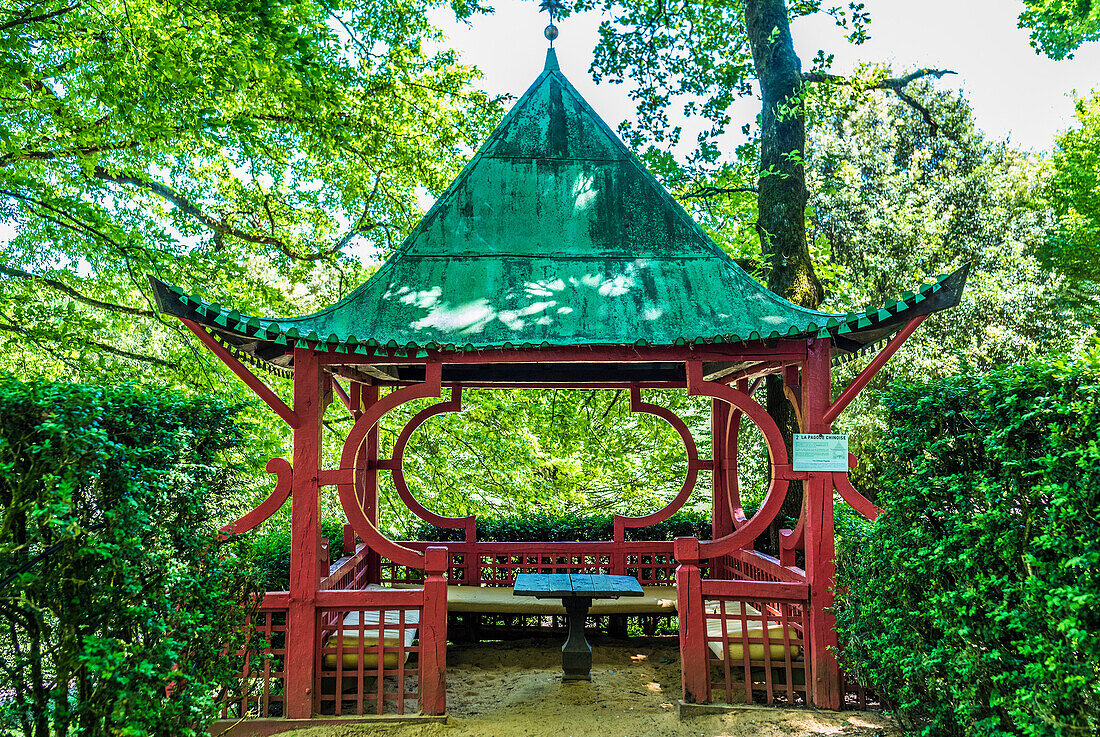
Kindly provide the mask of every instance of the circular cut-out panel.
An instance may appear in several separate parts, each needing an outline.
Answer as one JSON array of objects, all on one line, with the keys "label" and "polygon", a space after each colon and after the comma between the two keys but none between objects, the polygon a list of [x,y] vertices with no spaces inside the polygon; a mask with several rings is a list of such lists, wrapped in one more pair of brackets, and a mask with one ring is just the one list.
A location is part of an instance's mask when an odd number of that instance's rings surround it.
[{"label": "circular cut-out panel", "polygon": [[[404,443],[401,477],[419,503],[436,514],[457,517],[472,514],[491,516],[619,514],[642,515],[660,510],[681,491],[688,472],[688,459],[683,440],[669,423],[658,417],[631,411],[628,390],[464,390],[461,413],[437,413],[426,418]],[[689,419],[709,432],[709,402],[685,397],[681,391],[679,397],[656,397],[656,401],[678,403],[677,412],[687,406]]]}]

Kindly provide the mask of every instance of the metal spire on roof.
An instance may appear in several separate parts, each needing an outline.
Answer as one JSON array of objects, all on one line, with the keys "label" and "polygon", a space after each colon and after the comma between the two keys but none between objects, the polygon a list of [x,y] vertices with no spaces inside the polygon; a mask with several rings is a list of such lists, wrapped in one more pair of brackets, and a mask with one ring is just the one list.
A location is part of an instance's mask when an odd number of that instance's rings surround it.
[{"label": "metal spire on roof", "polygon": [[540,7],[540,12],[545,11],[549,13],[551,23],[544,29],[544,36],[550,43],[550,48],[553,48],[553,42],[558,36],[559,32],[557,26],[553,24],[557,16],[564,10],[564,6],[561,0],[541,0]]}]

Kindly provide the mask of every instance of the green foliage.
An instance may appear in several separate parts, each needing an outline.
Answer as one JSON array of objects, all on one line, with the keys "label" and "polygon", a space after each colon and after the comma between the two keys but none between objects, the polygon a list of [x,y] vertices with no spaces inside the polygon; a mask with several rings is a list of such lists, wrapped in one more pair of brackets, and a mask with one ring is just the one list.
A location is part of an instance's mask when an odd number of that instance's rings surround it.
[{"label": "green foliage", "polygon": [[[259,588],[265,591],[285,591],[289,588],[290,568],[291,534],[288,520],[283,520],[283,525],[274,520],[268,520],[258,530],[245,533],[240,542],[244,557],[248,560]],[[343,550],[343,521],[330,518],[320,521],[320,537],[329,539],[329,549],[330,561],[335,561],[350,553]]]},{"label": "green foliage", "polygon": [[[1040,204],[1050,209],[1056,217],[1056,227],[1038,252],[1045,265],[1056,270],[1079,290],[1079,299],[1093,309],[1097,309],[1097,294],[1100,283],[1100,92],[1089,99],[1076,100],[1076,116],[1080,126],[1066,131],[1056,140],[1051,162],[1051,175]],[[1100,13],[1100,3],[1095,11]]]},{"label": "green foliage", "polygon": [[[477,540],[513,542],[563,541],[604,541],[613,539],[613,515],[578,515],[552,516],[536,514],[516,517],[490,518],[477,518]],[[648,527],[626,530],[627,540],[670,540],[687,535],[709,540],[711,528],[710,516],[702,512],[690,512],[680,511],[665,521]],[[422,524],[416,528],[413,540],[436,541],[463,540],[463,531]]]},{"label": "green foliage", "polygon": [[1100,548],[1100,355],[1094,351],[1075,363],[1029,363],[999,369],[986,374],[962,374],[933,382],[896,383],[884,397],[891,428],[882,442],[879,503],[886,509],[861,547],[849,546],[838,570],[839,628],[847,665],[888,700],[906,726],[927,735],[1094,735],[1100,727]]},{"label": "green foliage", "polygon": [[0,623],[5,635],[0,651],[0,721],[28,737],[54,734],[199,735],[240,671],[247,600],[255,588],[227,545],[218,541],[211,511],[229,493],[232,476],[224,467],[226,452],[240,445],[241,436],[232,419],[241,409],[206,397],[187,398],[131,386],[107,388],[0,378]]},{"label": "green foliage", "polygon": [[1053,225],[1049,212],[1034,206],[1044,177],[1039,160],[987,139],[975,125],[970,105],[960,94],[934,91],[927,83],[913,83],[907,92],[930,111],[937,130],[914,122],[911,107],[891,96],[869,96],[837,88],[818,112],[810,136],[811,237],[822,245],[818,256],[831,267],[822,269],[827,309],[844,312],[891,300],[934,276],[970,262],[972,269],[961,305],[930,319],[911,339],[883,376],[943,376],[957,370],[960,360],[980,369],[1033,357],[1038,344],[1049,353],[1070,349],[1088,326],[1065,305],[1065,288],[1034,255]]},{"label": "green foliage", "polygon": [[[410,490],[427,508],[447,516],[484,515],[496,517],[609,513],[642,514],[660,509],[679,492],[687,470],[686,452],[674,430],[663,419],[630,412],[629,393],[623,390],[554,391],[512,390],[464,390],[462,412],[429,419],[411,438],[403,467]],[[703,458],[709,454],[709,401],[673,391],[645,391],[642,400],[663,405],[675,411],[694,432]],[[387,478],[383,478],[382,525],[398,537],[410,535],[418,521],[403,506]],[[412,402],[384,418],[380,436],[384,456],[407,419],[424,405]]]},{"label": "green foliage", "polygon": [[1035,49],[1056,60],[1072,58],[1074,52],[1084,42],[1100,39],[1100,4],[1086,0],[1023,0],[1025,8],[1019,17],[1019,27],[1031,29],[1031,44]]},{"label": "green foliage", "polygon": [[[501,114],[497,103],[469,88],[477,73],[458,64],[455,52],[429,49],[440,37],[427,18],[439,0],[308,0],[161,2],[106,2],[47,5],[29,2],[6,3],[0,18],[0,218],[15,234],[0,241],[0,343],[8,369],[31,375],[154,379],[163,383],[216,385],[219,368],[210,358],[195,359],[193,336],[155,316],[146,273],[249,312],[274,316],[307,313],[346,294],[365,277],[359,256],[393,249],[420,214],[418,191],[439,192],[457,172],[469,147],[482,139]],[[461,18],[477,10],[476,4],[457,0],[449,4]]]}]

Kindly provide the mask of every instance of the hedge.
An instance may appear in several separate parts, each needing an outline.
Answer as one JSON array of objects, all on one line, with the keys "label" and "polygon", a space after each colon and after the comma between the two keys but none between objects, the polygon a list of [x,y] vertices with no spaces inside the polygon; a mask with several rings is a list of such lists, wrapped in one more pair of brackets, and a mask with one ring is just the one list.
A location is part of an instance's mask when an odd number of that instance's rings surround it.
[{"label": "hedge", "polygon": [[941,381],[893,386],[884,397],[891,429],[881,444],[879,502],[886,509],[861,545],[850,546],[838,562],[838,620],[845,666],[885,697],[906,729],[926,735],[1088,735],[1100,733],[1100,358],[1095,353],[1071,363],[1031,363],[1003,368],[984,375],[962,374]]},{"label": "hedge", "polygon": [[[477,539],[481,541],[512,541],[521,542],[554,541],[596,541],[613,539],[613,515],[553,516],[536,514],[521,517],[477,518]],[[648,527],[625,530],[627,540],[671,540],[676,537],[689,536],[710,539],[711,523],[706,513],[680,511],[663,522]],[[439,528],[425,524],[415,529],[414,539],[447,541],[463,539],[463,530]]]},{"label": "hedge", "polygon": [[0,616],[0,732],[15,734],[201,735],[241,670],[247,608],[241,605],[257,590],[238,560],[226,554],[231,544],[217,540],[213,506],[233,489],[223,454],[239,445],[242,438],[233,420],[239,409],[208,397],[188,398],[135,386],[105,387],[14,380],[0,375]]}]

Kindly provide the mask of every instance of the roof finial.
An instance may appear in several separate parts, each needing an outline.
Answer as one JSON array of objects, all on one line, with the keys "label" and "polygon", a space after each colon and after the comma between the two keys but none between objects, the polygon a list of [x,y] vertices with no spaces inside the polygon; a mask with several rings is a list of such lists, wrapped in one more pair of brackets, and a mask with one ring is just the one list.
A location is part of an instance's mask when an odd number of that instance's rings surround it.
[{"label": "roof finial", "polygon": [[550,19],[550,23],[544,30],[544,36],[550,43],[550,47],[552,50],[554,41],[558,36],[558,29],[554,22],[557,16],[564,10],[564,6],[561,0],[541,0],[540,7],[540,12],[545,11],[549,13]]}]

